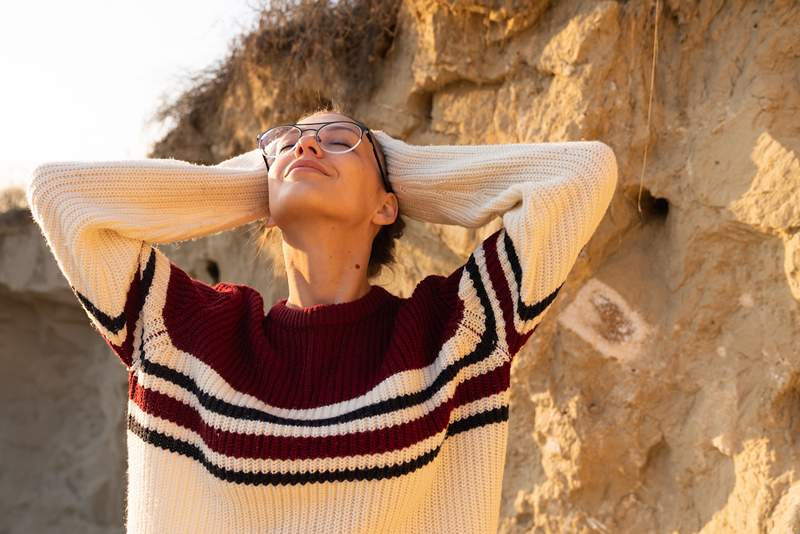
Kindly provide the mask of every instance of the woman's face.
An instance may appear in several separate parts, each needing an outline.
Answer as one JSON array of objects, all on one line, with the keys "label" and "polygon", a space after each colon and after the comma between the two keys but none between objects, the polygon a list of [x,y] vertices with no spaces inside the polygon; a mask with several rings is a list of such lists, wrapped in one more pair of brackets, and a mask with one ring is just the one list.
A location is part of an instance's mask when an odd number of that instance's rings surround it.
[{"label": "woman's face", "polygon": [[[361,226],[372,220],[387,194],[383,187],[379,168],[369,140],[365,134],[355,149],[343,154],[325,152],[316,141],[314,130],[306,130],[293,149],[281,153],[270,165],[268,174],[269,186],[269,226],[278,226],[283,229],[291,227],[295,222],[336,222],[338,226],[345,225]],[[320,112],[297,122],[315,128],[323,126],[317,123],[340,120],[353,120],[346,116],[332,112]],[[311,160],[321,166],[322,171],[304,167],[286,171],[295,160]]]}]

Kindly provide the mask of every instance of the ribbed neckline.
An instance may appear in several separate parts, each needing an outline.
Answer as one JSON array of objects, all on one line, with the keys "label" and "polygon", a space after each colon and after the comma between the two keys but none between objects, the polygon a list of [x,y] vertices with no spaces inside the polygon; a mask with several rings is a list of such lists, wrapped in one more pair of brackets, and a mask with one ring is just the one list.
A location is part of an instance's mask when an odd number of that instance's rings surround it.
[{"label": "ribbed neckline", "polygon": [[274,304],[267,314],[266,319],[285,327],[300,328],[311,326],[341,324],[355,322],[365,317],[395,296],[380,286],[371,286],[370,292],[355,300],[341,303],[325,304],[320,304],[302,308],[291,308],[286,305],[288,298],[281,300]]}]

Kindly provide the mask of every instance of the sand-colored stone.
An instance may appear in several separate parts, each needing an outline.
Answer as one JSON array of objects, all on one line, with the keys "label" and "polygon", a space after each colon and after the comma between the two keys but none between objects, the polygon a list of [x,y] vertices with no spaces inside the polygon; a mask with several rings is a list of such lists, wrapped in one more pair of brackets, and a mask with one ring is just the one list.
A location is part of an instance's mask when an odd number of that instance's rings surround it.
[{"label": "sand-colored stone", "polygon": [[[800,533],[800,70],[800,6],[792,0],[708,2],[669,0],[660,3],[658,57],[650,129],[647,125],[655,2],[496,2],[487,4],[404,1],[397,36],[378,72],[374,93],[357,111],[368,124],[416,143],[493,143],[600,139],[615,148],[620,170],[619,189],[602,224],[581,254],[552,311],[513,364],[509,441],[499,533]],[[109,532],[120,528],[123,511],[125,370],[90,327],[25,209],[0,214],[0,355],[3,363],[0,492],[0,532]],[[279,250],[257,258],[247,228],[162,249],[197,278],[247,283],[262,291],[267,306],[286,295]],[[375,282],[406,296],[424,275],[451,272],[500,221],[474,231],[410,221],[398,251],[399,265]],[[261,66],[247,70],[220,104],[224,118],[211,126],[212,154],[229,154],[232,146],[247,146],[260,118],[280,102],[281,91],[268,91],[276,74]]]}]

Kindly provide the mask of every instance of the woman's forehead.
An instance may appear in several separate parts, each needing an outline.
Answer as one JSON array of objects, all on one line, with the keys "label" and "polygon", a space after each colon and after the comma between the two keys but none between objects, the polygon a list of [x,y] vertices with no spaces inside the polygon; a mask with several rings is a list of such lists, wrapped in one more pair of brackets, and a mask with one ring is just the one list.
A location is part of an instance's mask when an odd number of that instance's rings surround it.
[{"label": "woman's forehead", "polygon": [[303,124],[319,122],[324,122],[338,120],[346,120],[351,121],[351,119],[345,115],[340,114],[332,112],[321,113],[312,115],[308,117],[301,119],[297,124]]}]

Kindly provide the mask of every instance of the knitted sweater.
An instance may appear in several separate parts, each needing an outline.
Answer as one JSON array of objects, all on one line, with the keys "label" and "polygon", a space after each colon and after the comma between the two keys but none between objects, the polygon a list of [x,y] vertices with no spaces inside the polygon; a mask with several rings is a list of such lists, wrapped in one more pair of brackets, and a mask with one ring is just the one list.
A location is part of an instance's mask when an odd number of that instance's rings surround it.
[{"label": "knitted sweater", "polygon": [[497,528],[507,440],[510,364],[542,320],[583,248],[604,216],[617,184],[615,153],[601,141],[468,145],[412,145],[376,130],[387,160],[389,179],[399,199],[401,215],[423,221],[479,228],[499,216],[503,226],[483,240],[459,267],[446,275],[427,275],[405,299],[377,286],[355,301],[293,309],[281,299],[264,314],[262,295],[247,285],[221,282],[212,286],[189,276],[154,245],[208,236],[268,216],[267,172],[258,149],[211,166],[170,159],[44,163],[35,170],[26,190],[30,208],[60,268],[93,325],[128,370],[127,432],[128,466],[126,529],[133,533],[312,532],[337,533],[491,533]]}]

